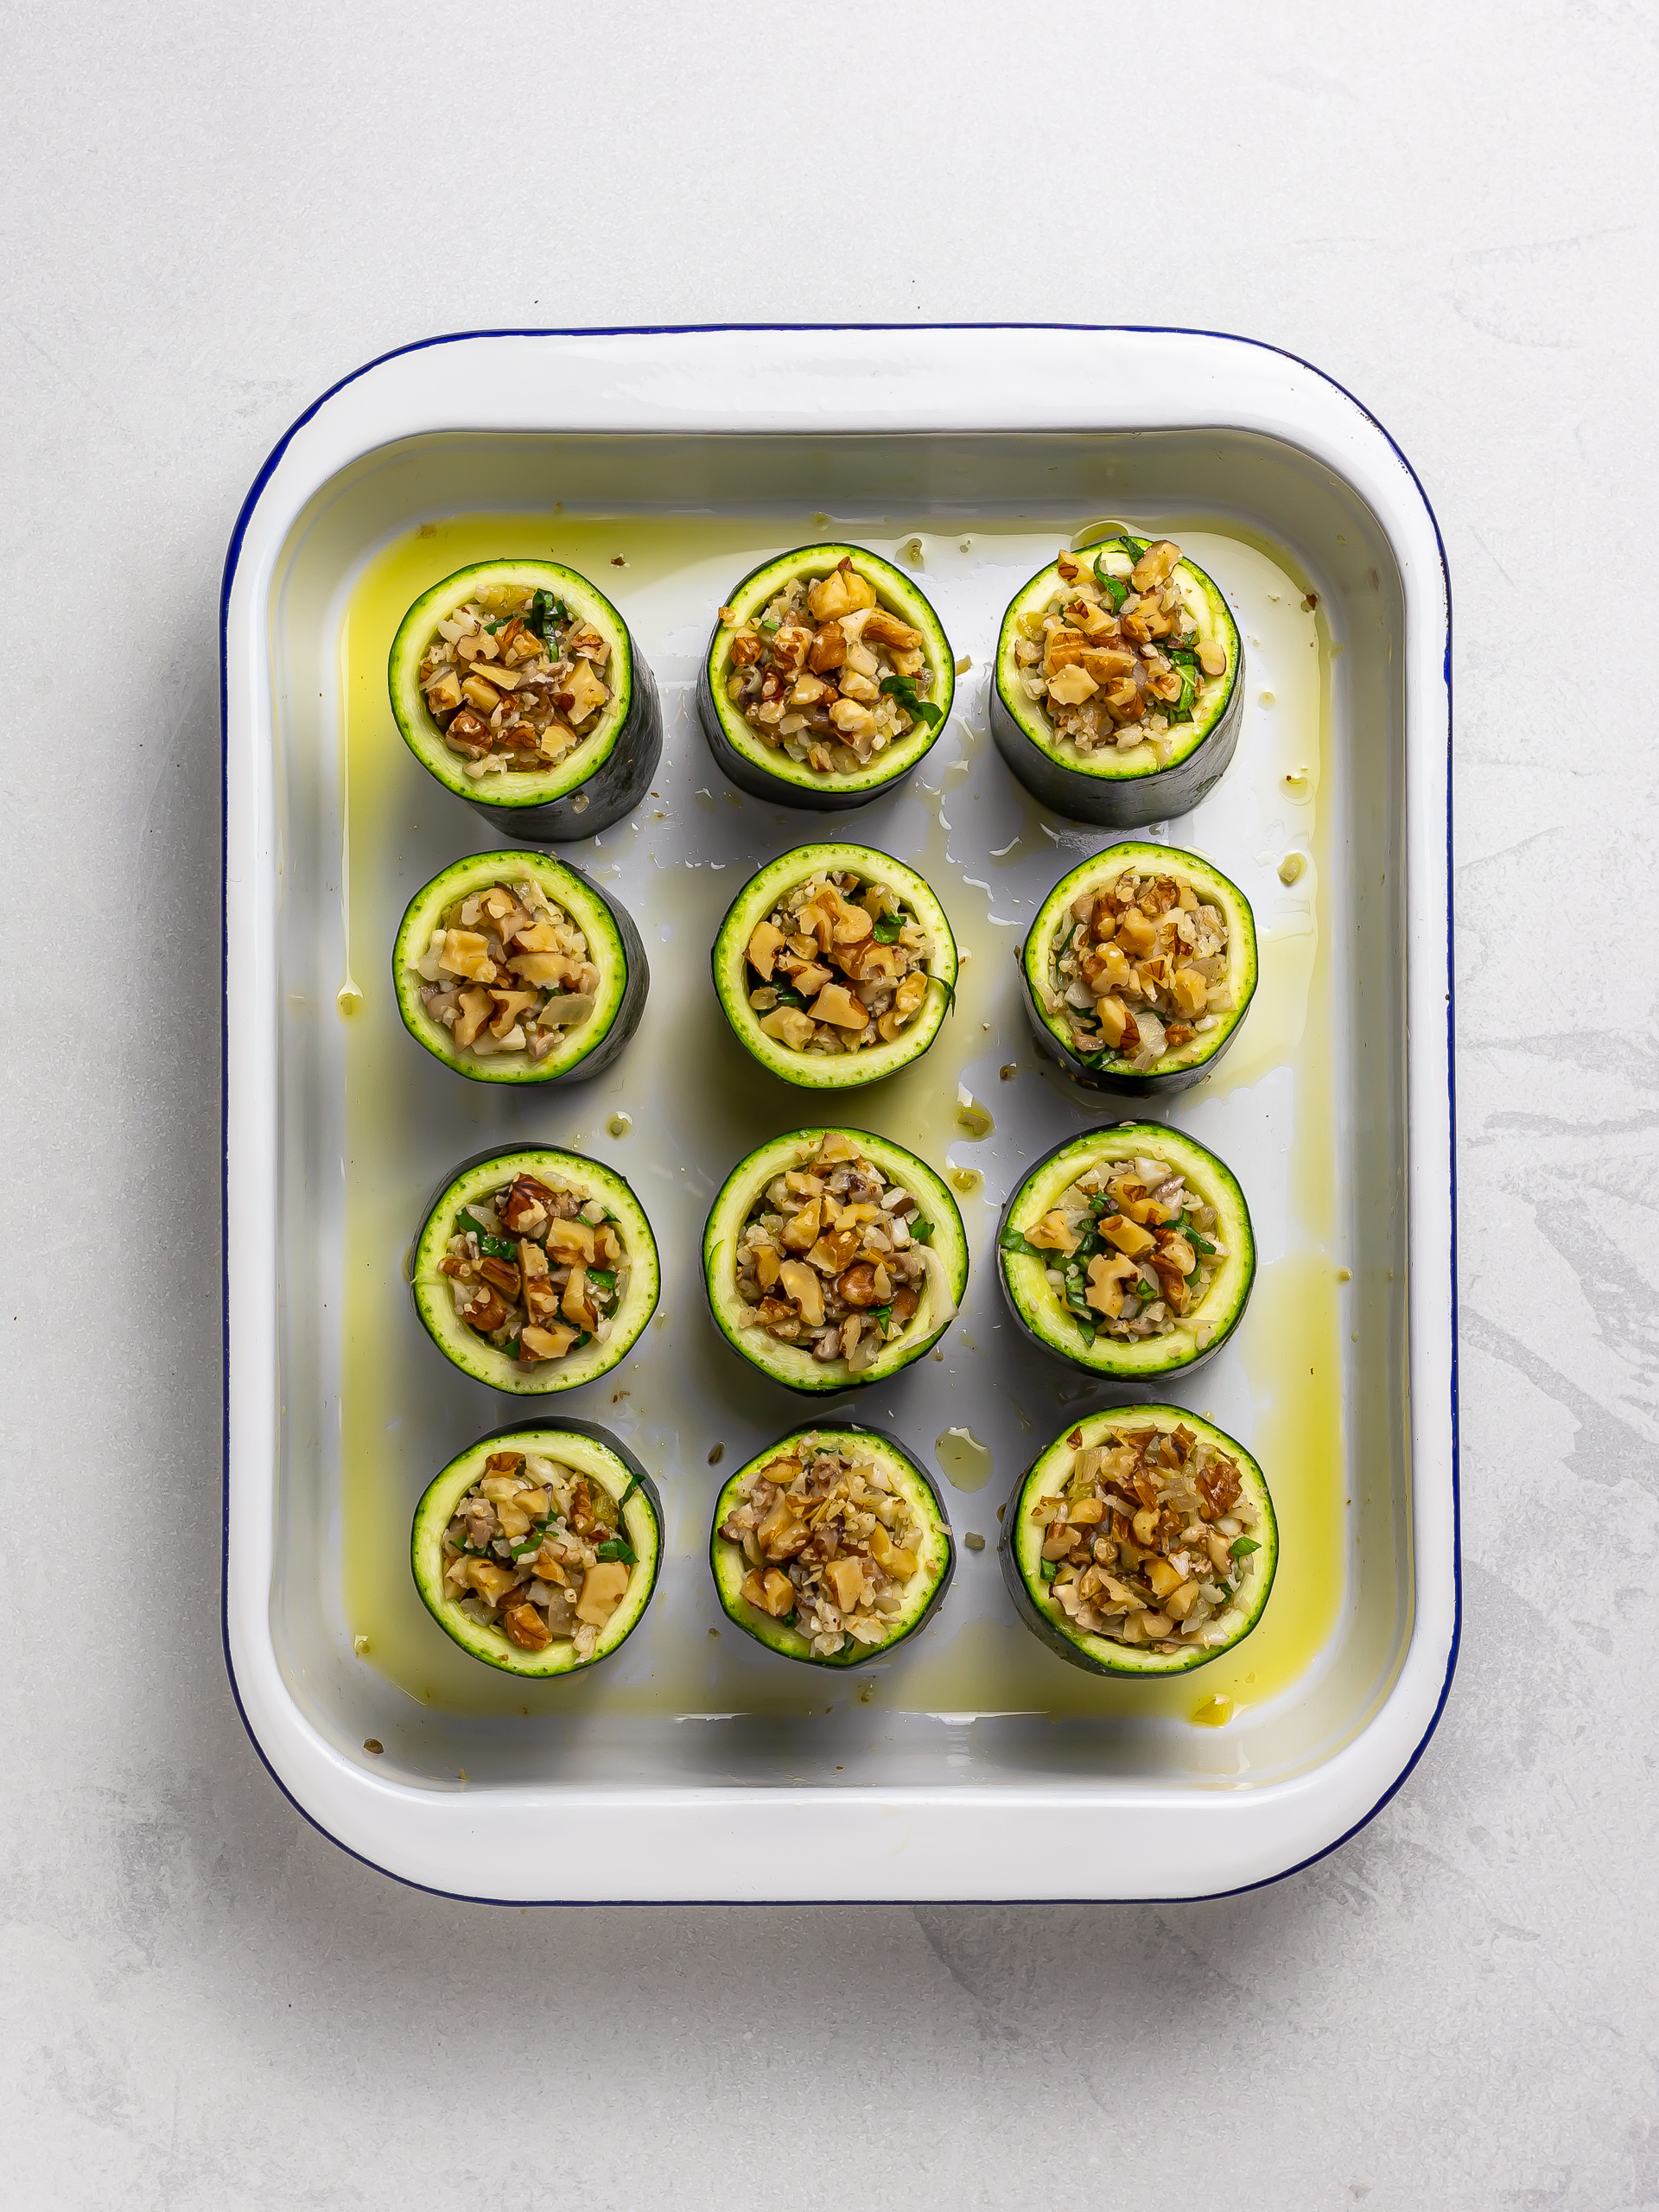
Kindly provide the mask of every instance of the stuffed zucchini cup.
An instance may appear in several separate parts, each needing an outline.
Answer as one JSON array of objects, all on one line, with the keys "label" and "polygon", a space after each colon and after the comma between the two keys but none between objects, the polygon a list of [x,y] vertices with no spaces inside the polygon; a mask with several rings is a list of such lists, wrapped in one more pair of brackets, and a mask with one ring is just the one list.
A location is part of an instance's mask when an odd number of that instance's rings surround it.
[{"label": "stuffed zucchini cup", "polygon": [[1014,775],[1041,803],[1070,817],[1114,829],[1135,828],[1186,812],[1215,785],[1232,757],[1242,717],[1243,647],[1219,588],[1167,538],[1151,543],[1125,535],[1076,554],[1064,552],[1014,595],[1003,618],[989,702],[992,738]]},{"label": "stuffed zucchini cup", "polygon": [[756,1149],[734,1169],[715,1200],[703,1235],[703,1279],[715,1322],[733,1348],[768,1377],[804,1394],[830,1394],[891,1377],[930,1351],[956,1316],[968,1281],[968,1244],[959,1211],[943,1181],[914,1154],[865,1130],[814,1129],[791,1131]]},{"label": "stuffed zucchini cup", "polygon": [[1043,1452],[1018,1486],[1005,1518],[999,1547],[1005,1579],[1022,1621],[1062,1659],[1096,1675],[1156,1676],[1188,1672],[1236,1646],[1259,1622],[1273,1584],[1277,1558],[1277,1528],[1267,1485],[1256,1462],[1236,1441],[1196,1414],[1168,1405],[1114,1408],[1088,1415]]},{"label": "stuffed zucchini cup", "polygon": [[629,914],[576,870],[545,854],[494,851],[459,861],[427,884],[410,902],[394,944],[393,977],[400,1013],[412,1037],[446,1065],[476,1081],[520,1084],[569,1082],[594,1075],[614,1061],[639,1025],[649,986],[649,969],[640,934]]},{"label": "stuffed zucchini cup", "polygon": [[486,1152],[467,1162],[445,1184],[429,1211],[412,1254],[411,1288],[418,1316],[441,1351],[462,1370],[498,1391],[543,1395],[574,1388],[612,1370],[637,1341],[658,1302],[659,1269],[656,1243],[645,1213],[626,1182],[611,1169],[575,1153],[543,1147]]},{"label": "stuffed zucchini cup", "polygon": [[1211,1152],[1177,1130],[1153,1122],[1125,1122],[1087,1131],[1052,1149],[1014,1189],[999,1228],[999,1267],[1004,1294],[1016,1320],[1039,1344],[1085,1374],[1141,1382],[1195,1370],[1217,1352],[1243,1318],[1255,1277],[1255,1248],[1249,1210],[1235,1177]]},{"label": "stuffed zucchini cup", "polygon": [[435,1478],[416,1506],[411,1535],[411,1565],[419,1594],[438,1624],[461,1648],[486,1664],[524,1677],[550,1678],[577,1671],[612,1655],[639,1624],[654,1589],[663,1547],[660,1497],[640,1464],[613,1434],[592,1423],[569,1421],[501,1428],[467,1448]]},{"label": "stuffed zucchini cup", "polygon": [[925,754],[948,717],[954,692],[954,657],[934,610],[917,587],[892,564],[862,548],[830,543],[799,548],[762,564],[741,581],[720,612],[699,680],[699,713],[709,747],[721,772],[741,791],[782,804],[835,812],[867,803],[895,785]]},{"label": "stuffed zucchini cup", "polygon": [[1024,942],[1021,967],[1027,1015],[1039,1047],[1082,1087],[1126,1097],[1171,1096],[1202,1080],[1233,1041],[1257,985],[1257,954],[1252,909],[1242,890],[1197,855],[1161,846],[1125,842],[1108,848],[1063,877],[1040,908]]},{"label": "stuffed zucchini cup", "polygon": [[710,1541],[711,1565],[721,1604],[732,1622],[772,1652],[813,1665],[861,1668],[884,1657],[924,1627],[939,1605],[954,1570],[954,1546],[943,1501],[936,1485],[894,1440],[878,1431],[846,1426],[795,1431],[759,1455],[726,1483],[716,1503]]},{"label": "stuffed zucchini cup", "polygon": [[800,846],[760,869],[738,894],[721,925],[711,955],[715,988],[739,1041],[771,1072],[799,1087],[829,1090],[863,1086],[919,1058],[931,1045],[952,1000],[957,966],[957,949],[944,911],[923,878],[890,856],[856,844]]},{"label": "stuffed zucchini cup", "polygon": [[656,684],[618,610],[585,577],[559,563],[531,560],[497,560],[466,567],[428,589],[409,609],[394,639],[389,665],[390,701],[401,733],[422,766],[499,830],[536,842],[583,839],[616,822],[646,794],[661,753],[662,723]]}]

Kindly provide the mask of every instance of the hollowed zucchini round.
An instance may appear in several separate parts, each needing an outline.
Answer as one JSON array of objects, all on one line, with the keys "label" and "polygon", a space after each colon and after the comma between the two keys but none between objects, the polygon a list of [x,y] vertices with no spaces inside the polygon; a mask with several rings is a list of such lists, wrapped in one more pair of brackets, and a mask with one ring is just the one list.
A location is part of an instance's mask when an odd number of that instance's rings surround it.
[{"label": "hollowed zucchini round", "polygon": [[[411,1035],[435,1058],[470,1080],[505,1084],[552,1084],[586,1079],[613,1063],[638,1028],[644,1010],[651,977],[643,942],[629,912],[576,869],[547,854],[506,850],[474,855],[452,864],[414,895],[401,923],[392,951],[393,978],[400,1014]],[[531,876],[581,930],[601,979],[591,1015],[568,1030],[544,1059],[533,1065],[522,1051],[479,1058],[456,1046],[452,1033],[429,1014],[420,995],[423,980],[412,963],[423,954],[441,913],[455,901],[514,876]]]},{"label": "hollowed zucchini round", "polygon": [[[799,847],[766,865],[739,891],[717,933],[712,953],[713,978],[722,1009],[735,1035],[756,1060],[785,1083],[819,1091],[846,1090],[872,1084],[918,1058],[931,1046],[951,1004],[957,969],[957,951],[947,917],[931,889],[917,872],[885,854],[856,844],[827,843]],[[851,1052],[817,1053],[793,1050],[766,1033],[749,1001],[747,950],[755,929],[797,885],[813,876],[847,872],[886,885],[906,903],[932,940],[926,997],[897,1038]]]},{"label": "hollowed zucchini round", "polygon": [[[890,563],[864,548],[840,543],[819,543],[793,550],[764,563],[737,583],[715,626],[700,674],[697,696],[700,720],[711,752],[722,773],[741,790],[778,804],[835,813],[868,803],[899,783],[926,753],[947,721],[954,694],[955,663],[949,642],[931,604],[912,582]],[[766,743],[730,700],[727,686],[736,631],[797,577],[821,578],[844,560],[871,586],[880,604],[921,634],[932,678],[928,690],[917,696],[937,715],[937,720],[918,717],[906,734],[855,772],[821,773]]]},{"label": "hollowed zucchini round", "polygon": [[[1058,734],[1042,704],[1027,696],[1015,655],[1023,616],[1040,613],[1064,586],[1058,561],[1046,566],[1015,594],[1003,616],[989,697],[989,724],[995,743],[1015,777],[1044,804],[1066,817],[1113,830],[1133,829],[1189,812],[1219,779],[1230,760],[1239,734],[1243,696],[1243,641],[1220,588],[1196,563],[1184,558],[1176,568],[1186,601],[1198,623],[1199,640],[1219,642],[1227,655],[1224,671],[1198,686],[1190,721],[1173,726],[1164,760],[1147,741],[1128,749],[1111,747],[1085,755]],[[1070,556],[1080,564],[1103,561],[1109,574],[1125,575],[1145,543],[1122,537]]]},{"label": "hollowed zucchini round", "polygon": [[[1063,877],[1042,904],[1027,932],[1020,956],[1023,1001],[1029,1026],[1040,1049],[1083,1088],[1120,1096],[1149,1098],[1174,1095],[1204,1080],[1231,1044],[1248,1011],[1258,979],[1258,957],[1252,908],[1243,890],[1198,855],[1170,847],[1128,842],[1105,848]],[[1124,1054],[1109,1049],[1092,1055],[1080,1052],[1049,982],[1049,970],[1055,941],[1071,927],[1074,900],[1114,882],[1126,872],[1167,877],[1190,887],[1202,902],[1217,906],[1228,924],[1227,982],[1232,1004],[1214,1017],[1215,1027],[1164,1053],[1146,1070],[1135,1070]]]},{"label": "hollowed zucchini round", "polygon": [[[411,1529],[411,1567],[418,1592],[440,1628],[468,1654],[486,1664],[528,1679],[551,1679],[595,1666],[619,1649],[642,1618],[656,1586],[662,1551],[663,1522],[660,1496],[642,1465],[617,1437],[596,1424],[568,1419],[511,1426],[493,1431],[460,1453],[433,1479],[417,1504]],[[508,1451],[550,1458],[604,1487],[619,1508],[618,1522],[635,1555],[625,1593],[600,1631],[594,1653],[582,1660],[569,1638],[558,1637],[542,1653],[523,1649],[494,1625],[478,1622],[445,1592],[442,1538],[457,1505],[483,1475],[490,1456]]]},{"label": "hollowed zucchini round", "polygon": [[969,1252],[961,1214],[946,1185],[925,1163],[898,1144],[865,1130],[841,1130],[880,1171],[888,1185],[908,1191],[933,1229],[929,1245],[938,1262],[937,1270],[925,1263],[918,1307],[904,1333],[887,1344],[868,1369],[854,1371],[843,1357],[821,1363],[808,1349],[774,1338],[763,1328],[742,1324],[734,1258],[741,1232],[758,1199],[772,1180],[810,1159],[830,1130],[820,1128],[791,1131],[758,1147],[734,1167],[714,1201],[703,1233],[702,1262],[704,1285],[715,1323],[735,1352],[767,1377],[804,1395],[831,1395],[888,1380],[934,1347],[955,1318],[966,1289]]},{"label": "hollowed zucchini round", "polygon": [[[1154,1404],[1116,1407],[1086,1415],[1043,1452],[1018,1484],[1006,1512],[998,1548],[1006,1583],[1021,1620],[1048,1648],[1070,1664],[1100,1676],[1154,1678],[1188,1673],[1236,1648],[1260,1622],[1277,1568],[1278,1535],[1273,1505],[1261,1468],[1243,1447],[1205,1420],[1181,1408]],[[1240,1521],[1253,1532],[1236,1540],[1237,1583],[1232,1602],[1223,1604],[1201,1632],[1211,1640],[1183,1644],[1179,1635],[1135,1645],[1081,1626],[1052,1593],[1058,1563],[1043,1559],[1046,1532],[1055,1516],[1042,1501],[1059,1500],[1079,1452],[1109,1444],[1120,1434],[1178,1430],[1206,1443],[1232,1462],[1240,1479]],[[1197,1571],[1183,1577],[1166,1563],[1165,1572],[1176,1578],[1176,1593],[1215,1570],[1197,1559],[1196,1546],[1184,1555]],[[1120,1516],[1110,1516],[1082,1530],[1114,1529]],[[1224,1535],[1224,1553],[1233,1548]]]},{"label": "hollowed zucchini round", "polygon": [[[623,817],[646,795],[660,756],[664,732],[656,683],[620,612],[597,588],[575,570],[548,560],[500,559],[471,564],[431,586],[410,606],[395,636],[388,664],[391,709],[404,741],[424,768],[500,832],[540,843],[572,842],[590,836]],[[463,760],[448,747],[420,687],[419,665],[441,620],[490,584],[545,590],[597,628],[611,645],[605,679],[613,695],[572,751],[544,770],[493,772],[485,778],[468,777]]]},{"label": "hollowed zucchini round", "polygon": [[[652,1316],[659,1294],[659,1264],[655,1239],[642,1206],[624,1179],[607,1166],[575,1153],[546,1147],[498,1148],[474,1156],[446,1179],[428,1210],[410,1256],[410,1286],[416,1313],[435,1345],[456,1367],[497,1391],[526,1396],[551,1395],[578,1387],[613,1370],[632,1347]],[[575,1345],[561,1357],[526,1365],[461,1321],[455,1311],[448,1279],[438,1268],[464,1207],[522,1175],[540,1179],[550,1173],[558,1175],[572,1188],[601,1202],[618,1224],[629,1259],[629,1281],[605,1338]]]},{"label": "hollowed zucchini round", "polygon": [[[863,1669],[883,1660],[925,1626],[937,1611],[955,1571],[955,1547],[942,1495],[933,1480],[894,1440],[879,1430],[844,1424],[792,1431],[735,1471],[719,1493],[710,1526],[710,1564],[721,1605],[733,1624],[769,1650],[803,1663],[836,1669]],[[752,1565],[741,1546],[721,1535],[721,1527],[751,1475],[775,1463],[802,1437],[811,1436],[828,1449],[879,1466],[893,1489],[903,1495],[923,1528],[925,1546],[900,1611],[891,1618],[890,1631],[880,1643],[864,1643],[849,1637],[839,1653],[813,1653],[810,1638],[792,1624],[792,1618],[776,1618],[744,1597],[741,1588]]]},{"label": "hollowed zucchini round", "polygon": [[[1194,1372],[1219,1352],[1243,1317],[1255,1277],[1255,1246],[1249,1210],[1237,1180],[1215,1154],[1183,1133],[1157,1122],[1128,1122],[1095,1128],[1062,1142],[1039,1160],[1010,1194],[998,1228],[998,1264],[1004,1295],[1017,1323],[1038,1345],[1086,1375],[1122,1382],[1149,1382]],[[1077,1312],[1047,1277],[1064,1257],[1058,1252],[1030,1249],[1030,1233],[1056,1205],[1058,1198],[1098,1161],[1126,1157],[1161,1160],[1216,1211],[1224,1255],[1200,1303],[1166,1333],[1123,1341],[1107,1335],[1096,1315]],[[1092,1249],[1115,1249],[1103,1237]]]}]

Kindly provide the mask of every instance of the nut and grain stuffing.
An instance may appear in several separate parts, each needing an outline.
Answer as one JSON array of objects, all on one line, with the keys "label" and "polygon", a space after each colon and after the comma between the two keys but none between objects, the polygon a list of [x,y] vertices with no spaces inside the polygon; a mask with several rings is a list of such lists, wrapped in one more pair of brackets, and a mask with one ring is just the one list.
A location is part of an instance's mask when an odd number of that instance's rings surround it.
[{"label": "nut and grain stuffing", "polygon": [[829,1132],[798,1166],[776,1175],[757,1196],[737,1241],[734,1276],[745,1327],[760,1330],[780,1344],[798,1345],[820,1362],[843,1360],[855,1375],[870,1368],[886,1348],[913,1329],[925,1299],[929,1330],[936,1332],[956,1310],[944,1264],[931,1247],[935,1224],[921,1211],[914,1193],[891,1181],[861,1150],[855,1133]]},{"label": "nut and grain stuffing", "polygon": [[724,683],[730,704],[765,745],[822,776],[855,774],[921,724],[936,729],[943,715],[928,696],[936,677],[921,632],[880,602],[874,586],[845,556],[823,576],[794,576],[766,606],[735,626]]},{"label": "nut and grain stuffing", "polygon": [[1067,1187],[1042,1214],[1021,1229],[1010,1224],[1000,1236],[1001,1249],[1042,1262],[1047,1282],[1088,1346],[1102,1335],[1122,1344],[1170,1334],[1184,1323],[1191,1325],[1202,1349],[1214,1332],[1201,1313],[1206,1295],[1228,1254],[1215,1208],[1162,1158],[1141,1157],[1099,1160]]},{"label": "nut and grain stuffing", "polygon": [[480,1625],[494,1630],[523,1650],[537,1654],[561,1639],[572,1643],[578,1661],[593,1658],[600,1635],[626,1593],[637,1556],[621,1525],[618,1506],[603,1484],[550,1458],[512,1451],[491,1453],[483,1473],[460,1501],[442,1539],[444,1594]]},{"label": "nut and grain stuffing", "polygon": [[1184,1423],[1170,1430],[1126,1426],[1084,1447],[1080,1429],[1071,1433],[1071,1465],[1053,1478],[1056,1487],[1029,1507],[1030,1519],[1044,1525],[1040,1569],[1052,1597],[1073,1626],[1128,1648],[1145,1647],[1166,1656],[1226,1641],[1230,1632],[1228,1618],[1252,1571],[1248,1563],[1261,1547],[1257,1510],[1232,1459]]},{"label": "nut and grain stuffing", "polygon": [[443,908],[413,966],[423,980],[419,995],[428,1014],[448,1031],[457,1051],[476,1061],[520,1054],[533,1067],[544,1062],[568,1033],[591,1019],[602,979],[584,934],[531,874],[524,874],[472,891]]},{"label": "nut and grain stuffing", "polygon": [[811,874],[791,887],[752,932],[746,950],[748,1002],[765,1033],[789,1051],[827,1056],[846,1055],[899,1040],[926,1003],[933,942],[902,896],[889,886],[849,871]]},{"label": "nut and grain stuffing", "polygon": [[597,627],[543,588],[486,584],[439,621],[420,663],[419,681],[429,709],[449,750],[461,758],[467,776],[478,781],[493,773],[542,772],[555,766],[594,730],[613,695],[610,642]]},{"label": "nut and grain stuffing", "polygon": [[1058,555],[1057,586],[1045,604],[1019,617],[1014,653],[1018,683],[1057,735],[1084,756],[1148,744],[1161,760],[1172,753],[1182,726],[1194,721],[1228,672],[1228,651],[1218,638],[1205,635],[1203,589],[1181,574],[1181,548],[1172,540],[1143,541],[1118,538],[1083,553]]},{"label": "nut and grain stuffing", "polygon": [[439,1270],[449,1279],[456,1316],[469,1329],[527,1368],[559,1360],[607,1338],[626,1291],[630,1262],[620,1224],[598,1198],[587,1197],[550,1171],[543,1178],[524,1174],[460,1208]]},{"label": "nut and grain stuffing", "polygon": [[740,1546],[749,1566],[741,1588],[744,1599],[772,1619],[789,1623],[809,1641],[814,1656],[834,1656],[849,1643],[869,1648],[888,1641],[921,1563],[925,1532],[912,1508],[880,1464],[858,1456],[855,1446],[833,1446],[810,1434],[791,1440],[786,1451],[744,1480],[720,1526],[720,1535]]},{"label": "nut and grain stuffing", "polygon": [[1201,898],[1192,886],[1171,875],[1127,871],[1112,881],[1079,893],[1053,938],[1049,950],[1047,1011],[1067,1024],[1073,1048],[1082,1057],[1140,1072],[1214,1030],[1235,1001],[1229,974],[1229,924],[1220,906]]}]

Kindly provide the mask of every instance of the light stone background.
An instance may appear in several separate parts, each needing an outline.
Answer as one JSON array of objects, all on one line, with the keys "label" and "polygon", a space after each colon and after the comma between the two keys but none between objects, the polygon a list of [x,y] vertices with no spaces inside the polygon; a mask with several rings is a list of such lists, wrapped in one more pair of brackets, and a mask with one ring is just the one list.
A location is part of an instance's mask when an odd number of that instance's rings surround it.
[{"label": "light stone background", "polygon": [[[4,1062],[6,1440],[0,2203],[118,2209],[842,2206],[1551,2208],[1591,2212],[1659,2205],[1655,1967],[1656,1325],[1652,550],[1659,499],[1652,370],[1658,11],[1641,0],[1401,0],[1401,5],[867,5],[760,11],[630,4],[477,12],[429,4],[48,7],[11,0],[0,11],[4,97],[4,931],[13,980]],[[1466,1640],[1451,1708],[1413,1780],[1368,1831],[1317,1868],[1261,1894],[1183,1908],[498,1911],[416,1895],[344,1857],[289,1809],[247,1745],[226,1691],[219,1639],[216,591],[226,537],[246,483],[293,415],[342,372],[409,339],[477,325],[842,319],[1174,321],[1270,339],[1325,367],[1374,408],[1420,470],[1446,534],[1456,589]]]}]

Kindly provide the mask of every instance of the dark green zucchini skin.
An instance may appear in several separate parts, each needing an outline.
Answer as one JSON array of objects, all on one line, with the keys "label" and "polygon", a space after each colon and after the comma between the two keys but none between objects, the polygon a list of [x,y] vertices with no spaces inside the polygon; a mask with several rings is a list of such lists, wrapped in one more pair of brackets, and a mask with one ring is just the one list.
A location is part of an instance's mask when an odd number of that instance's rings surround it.
[{"label": "dark green zucchini skin", "polygon": [[1169,1098],[1205,1080],[1229,1051],[1243,1024],[1236,1022],[1214,1052],[1198,1063],[1160,1073],[1122,1074],[1091,1066],[1061,1044],[1035,1007],[1020,953],[1015,951],[1021,978],[1020,998],[1029,1029],[1039,1049],[1075,1084],[1090,1092],[1129,1099]]},{"label": "dark green zucchini skin", "polygon": [[[994,681],[989,692],[989,725],[995,745],[1016,779],[1045,806],[1068,818],[1109,829],[1128,830],[1190,812],[1217,784],[1232,759],[1242,724],[1245,671],[1242,647],[1230,702],[1212,729],[1189,756],[1165,769],[1118,779],[1099,779],[1052,762],[1023,732],[1002,697],[999,683]],[[1164,1088],[1185,1088],[1180,1071]]]},{"label": "dark green zucchini skin", "polygon": [[709,747],[720,772],[734,785],[751,796],[780,806],[828,814],[846,812],[883,797],[899,785],[910,772],[905,768],[889,782],[852,792],[840,788],[822,791],[811,790],[770,775],[732,746],[724,731],[714,700],[706,652],[697,688],[698,716]]},{"label": "dark green zucchini skin", "polygon": [[613,1065],[639,1027],[650,988],[650,969],[643,938],[630,912],[620,902],[608,896],[584,871],[572,868],[592,893],[601,901],[613,917],[626,958],[628,980],[614,1022],[603,1044],[565,1075],[553,1079],[550,1088],[584,1080]]},{"label": "dark green zucchini skin", "polygon": [[1090,1066],[1062,1046],[1035,1008],[1028,988],[1022,987],[1021,998],[1028,1026],[1039,1051],[1062,1069],[1071,1081],[1090,1092],[1129,1099],[1169,1098],[1204,1081],[1224,1057],[1242,1025],[1236,1025],[1212,1053],[1201,1062],[1160,1074],[1123,1075]]},{"label": "dark green zucchini skin", "polygon": [[647,796],[660,760],[663,745],[663,726],[659,696],[654,676],[634,645],[632,655],[632,695],[629,713],[606,760],[584,782],[560,798],[532,807],[494,804],[480,798],[468,798],[465,804],[506,839],[547,844],[577,842],[610,827],[633,810]]},{"label": "dark green zucchini skin", "polygon": [[1018,1478],[1009,1501],[998,1544],[999,1560],[1004,1583],[1020,1624],[1057,1657],[1075,1667],[1083,1663],[1076,1649],[1034,1604],[1015,1560],[1011,1532],[1030,1470],[1027,1468]]}]

